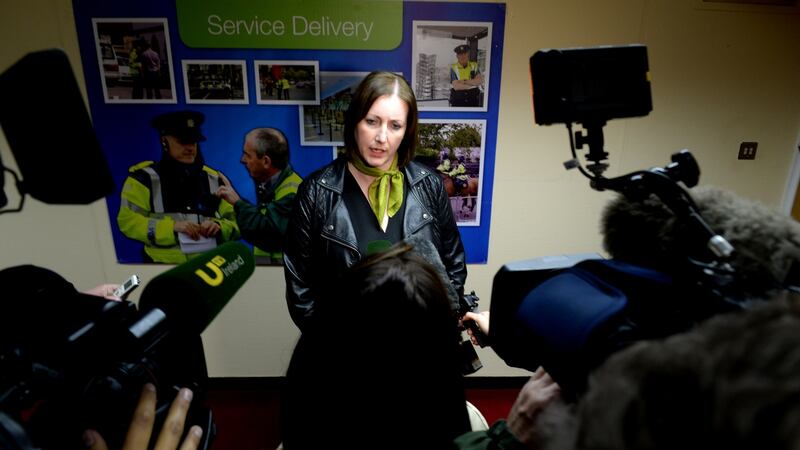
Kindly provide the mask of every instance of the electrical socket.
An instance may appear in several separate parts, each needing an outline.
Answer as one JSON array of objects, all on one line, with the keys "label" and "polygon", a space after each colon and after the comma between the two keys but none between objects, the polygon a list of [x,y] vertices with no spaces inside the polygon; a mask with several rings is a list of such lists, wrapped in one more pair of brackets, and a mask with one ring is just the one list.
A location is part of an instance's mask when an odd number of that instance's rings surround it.
[{"label": "electrical socket", "polygon": [[758,144],[757,142],[742,142],[739,149],[738,158],[740,160],[755,160]]}]

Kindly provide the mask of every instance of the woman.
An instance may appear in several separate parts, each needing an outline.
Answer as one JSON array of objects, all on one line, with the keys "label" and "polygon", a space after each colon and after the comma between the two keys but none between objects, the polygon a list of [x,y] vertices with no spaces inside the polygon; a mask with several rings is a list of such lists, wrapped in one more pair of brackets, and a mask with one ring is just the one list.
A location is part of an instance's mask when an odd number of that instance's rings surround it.
[{"label": "woman", "polygon": [[[343,275],[339,289],[329,289],[327,293],[336,302],[321,302],[315,314],[315,325],[303,333],[293,353],[287,373],[282,408],[282,437],[285,450],[340,448],[357,449],[450,449],[453,439],[471,430],[466,404],[458,339],[452,331],[456,324],[445,287],[438,272],[406,243],[399,243],[385,252],[374,254],[356,264]],[[375,316],[388,318],[383,321],[375,320]]]},{"label": "woman", "polygon": [[460,295],[467,275],[464,250],[446,192],[438,175],[423,165],[413,162],[417,140],[418,111],[413,91],[402,77],[390,72],[371,72],[357,87],[345,116],[344,138],[346,151],[343,156],[307,177],[298,190],[296,203],[288,229],[285,268],[287,300],[292,318],[301,330],[305,331],[314,316],[323,292],[334,288],[345,270],[367,255],[411,236],[430,241],[436,248],[452,285]]}]

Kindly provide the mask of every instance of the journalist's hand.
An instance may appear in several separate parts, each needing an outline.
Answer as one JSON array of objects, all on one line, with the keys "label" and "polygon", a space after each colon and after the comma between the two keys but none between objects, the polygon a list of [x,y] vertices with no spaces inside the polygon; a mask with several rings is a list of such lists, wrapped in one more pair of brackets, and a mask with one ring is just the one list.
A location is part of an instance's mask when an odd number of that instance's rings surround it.
[{"label": "journalist's hand", "polygon": [[[193,426],[182,444],[178,447],[181,435],[183,431],[186,417],[193,394],[191,390],[185,388],[180,390],[171,406],[155,445],[155,450],[196,450],[204,431],[198,426]],[[135,411],[123,446],[123,450],[146,450],[151,436],[155,419],[156,401],[156,391],[154,385],[147,383],[143,389],[139,402]],[[90,450],[109,450],[101,435],[96,430],[87,430],[84,435],[87,446]]]},{"label": "journalist's hand", "polygon": [[508,428],[517,438],[521,442],[530,448],[538,448],[538,433],[535,427],[536,420],[541,412],[554,400],[560,397],[560,388],[545,370],[540,367],[523,387],[513,405],[507,420]]},{"label": "journalist's hand", "polygon": [[120,301],[121,299],[113,294],[120,285],[118,284],[102,284],[91,289],[84,291],[84,293],[97,296],[103,297],[110,300],[115,300]]},{"label": "journalist's hand", "polygon": [[[479,313],[471,312],[467,311],[461,321],[467,320],[471,320],[475,322],[480,330],[485,336],[489,336],[489,329],[490,315],[489,311],[483,311]],[[473,335],[473,331],[467,328],[467,332],[470,336],[473,345],[479,345],[476,338]]]}]

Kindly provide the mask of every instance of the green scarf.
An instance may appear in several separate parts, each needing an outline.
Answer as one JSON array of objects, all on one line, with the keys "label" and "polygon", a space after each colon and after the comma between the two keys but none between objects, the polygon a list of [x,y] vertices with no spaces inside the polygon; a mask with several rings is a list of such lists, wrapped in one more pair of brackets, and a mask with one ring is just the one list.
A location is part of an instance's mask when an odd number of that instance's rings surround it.
[{"label": "green scarf", "polygon": [[[367,166],[358,155],[351,162],[358,171],[367,175],[376,177],[374,181],[370,184],[368,191],[368,195],[372,209],[377,219],[379,224],[383,224],[383,219],[387,212],[389,217],[393,217],[402,205],[403,199],[403,175],[401,171],[397,170],[397,163],[398,157],[396,154],[388,171],[384,171],[378,168]],[[389,189],[388,198],[388,205],[387,202],[387,189]]]}]

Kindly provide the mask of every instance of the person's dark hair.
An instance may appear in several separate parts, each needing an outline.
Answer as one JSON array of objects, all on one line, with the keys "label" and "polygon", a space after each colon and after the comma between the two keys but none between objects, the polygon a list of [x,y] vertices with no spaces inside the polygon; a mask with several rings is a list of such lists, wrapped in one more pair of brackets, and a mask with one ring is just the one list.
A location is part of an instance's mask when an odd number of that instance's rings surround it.
[{"label": "person's dark hair", "polygon": [[447,448],[455,437],[470,430],[460,365],[456,322],[440,275],[406,244],[400,242],[386,252],[371,256],[350,269],[319,306],[314,326],[305,330],[294,352],[287,374],[287,393],[284,403],[284,445],[287,450],[336,447],[357,448]]},{"label": "person's dark hair", "polygon": [[352,96],[351,101],[345,116],[344,132],[345,156],[349,160],[359,157],[356,139],[356,126],[367,114],[373,103],[381,96],[397,94],[408,106],[408,113],[406,123],[406,131],[398,150],[398,168],[404,167],[414,158],[418,137],[418,108],[414,93],[404,78],[392,72],[376,71],[367,75],[358,86]]},{"label": "person's dark hair", "polygon": [[256,128],[247,133],[245,140],[249,140],[253,145],[256,151],[256,155],[260,158],[266,155],[270,158],[272,165],[279,169],[283,170],[288,165],[290,154],[288,142],[285,136],[280,130],[273,128]]},{"label": "person's dark hair", "polygon": [[797,449],[800,443],[800,297],[784,292],[767,302],[741,312],[721,314],[699,325],[696,329],[661,340],[640,342],[612,356],[591,376],[589,390],[577,406],[576,421],[570,424],[542,429],[546,450],[587,449],[653,450],[668,449],[718,449],[740,450],[756,448]]}]

